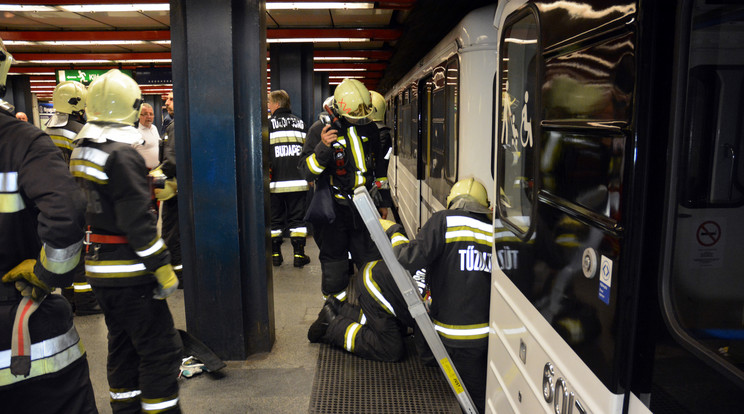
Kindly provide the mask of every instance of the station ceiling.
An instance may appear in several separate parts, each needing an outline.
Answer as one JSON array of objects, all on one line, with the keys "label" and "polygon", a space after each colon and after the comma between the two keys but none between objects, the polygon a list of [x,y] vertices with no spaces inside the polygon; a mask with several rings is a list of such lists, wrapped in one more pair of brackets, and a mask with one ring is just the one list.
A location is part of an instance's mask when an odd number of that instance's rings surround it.
[{"label": "station ceiling", "polygon": [[[15,61],[10,73],[30,75],[32,92],[42,100],[49,99],[57,81],[56,70],[121,68],[126,69],[170,67],[171,59],[169,3],[161,0],[140,0],[123,4],[122,0],[34,0],[11,3],[0,0],[0,35]],[[386,0],[370,2],[359,0],[318,4],[307,0],[274,0],[266,3],[267,59],[273,42],[314,42],[315,71],[328,72],[330,83],[335,84],[345,77],[356,77],[369,87],[382,92],[404,74],[469,11],[492,1],[404,0]],[[140,86],[145,94],[165,94],[173,88],[170,83]]]}]

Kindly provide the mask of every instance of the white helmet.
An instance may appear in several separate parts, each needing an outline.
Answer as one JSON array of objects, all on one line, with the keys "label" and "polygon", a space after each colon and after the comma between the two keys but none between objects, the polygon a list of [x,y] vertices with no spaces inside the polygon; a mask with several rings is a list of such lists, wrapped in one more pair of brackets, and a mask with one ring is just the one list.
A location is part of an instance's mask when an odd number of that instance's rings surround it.
[{"label": "white helmet", "polygon": [[375,91],[370,91],[371,96],[374,109],[372,116],[372,120],[376,122],[384,122],[384,118],[386,110],[386,102],[383,96],[379,93]]},{"label": "white helmet", "polygon": [[5,95],[6,85],[7,76],[11,65],[13,61],[12,55],[8,52],[3,43],[2,39],[0,39],[0,97],[3,97]]},{"label": "white helmet", "polygon": [[107,122],[132,126],[138,118],[142,101],[139,86],[132,78],[124,74],[117,69],[112,69],[94,80],[88,88],[87,109],[88,122]]},{"label": "white helmet", "polygon": [[56,86],[53,95],[53,102],[54,110],[61,113],[70,114],[82,114],[85,109],[87,92],[86,88],[82,83],[75,81],[63,81]]},{"label": "white helmet", "polygon": [[333,107],[334,111],[340,116],[345,118],[350,122],[354,124],[365,124],[371,121],[370,117],[374,110],[372,103],[371,96],[367,88],[359,80],[346,78],[335,88]]}]

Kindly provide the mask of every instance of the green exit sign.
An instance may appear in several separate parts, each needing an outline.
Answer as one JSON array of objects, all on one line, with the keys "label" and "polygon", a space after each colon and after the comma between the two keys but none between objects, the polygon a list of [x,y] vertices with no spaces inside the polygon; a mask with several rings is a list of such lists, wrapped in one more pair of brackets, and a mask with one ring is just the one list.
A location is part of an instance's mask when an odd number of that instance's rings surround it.
[{"label": "green exit sign", "polygon": [[[57,70],[57,82],[59,83],[65,81],[77,81],[82,83],[87,86],[98,77],[108,72],[108,69],[70,69],[68,70]],[[121,70],[121,72],[133,78],[133,70]]]}]

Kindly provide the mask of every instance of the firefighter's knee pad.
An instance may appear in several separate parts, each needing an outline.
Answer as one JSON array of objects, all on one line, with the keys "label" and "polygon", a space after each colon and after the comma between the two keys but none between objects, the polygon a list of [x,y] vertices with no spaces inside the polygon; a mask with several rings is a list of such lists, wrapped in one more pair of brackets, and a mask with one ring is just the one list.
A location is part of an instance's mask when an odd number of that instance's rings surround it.
[{"label": "firefighter's knee pad", "polygon": [[347,272],[348,268],[348,260],[341,260],[343,261],[325,262],[321,262],[322,274],[322,280],[321,287],[324,295],[331,295],[342,291],[347,288],[349,281],[349,277]]}]

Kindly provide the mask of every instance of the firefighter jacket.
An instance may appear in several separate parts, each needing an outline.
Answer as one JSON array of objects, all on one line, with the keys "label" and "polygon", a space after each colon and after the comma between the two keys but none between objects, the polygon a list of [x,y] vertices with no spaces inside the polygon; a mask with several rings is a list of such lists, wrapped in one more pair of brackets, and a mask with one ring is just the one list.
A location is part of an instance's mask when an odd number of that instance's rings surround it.
[{"label": "firefighter jacket", "polygon": [[47,134],[31,124],[16,120],[10,112],[0,109],[0,229],[0,276],[27,259],[38,259],[33,272],[50,287],[64,287],[72,284],[73,271],[80,261],[83,242],[83,237],[85,198],[67,170],[67,165]]},{"label": "firefighter jacket", "polygon": [[[29,123],[18,120],[8,111],[0,108],[0,230],[0,276],[27,259],[36,259],[34,274],[51,288],[71,286],[74,272],[82,263],[82,254],[85,200],[82,192],[70,175],[64,159],[47,134]],[[13,284],[0,283],[0,319],[0,325],[6,327],[0,334],[0,354],[7,356],[0,359],[0,387],[21,382],[61,371],[84,356],[84,350],[72,322],[69,306],[63,298],[53,294],[42,302],[30,322],[30,336],[34,353],[29,376],[15,376],[10,373],[11,355],[11,332],[15,311],[21,298]]]},{"label": "firefighter jacket", "polygon": [[306,130],[304,122],[298,117],[292,114],[288,108],[278,108],[269,120],[269,129],[270,151],[269,158],[270,178],[270,193],[278,193],[307,191],[309,185],[297,169],[298,164],[306,136]]},{"label": "firefighter jacket", "polygon": [[157,233],[156,218],[149,208],[151,198],[147,175],[148,171],[143,159],[132,145],[142,139],[134,127],[107,124],[88,123],[78,136],[71,160],[70,170],[84,190],[88,201],[85,221],[94,235],[126,237],[125,242],[105,243],[94,243],[90,245],[86,259],[86,276],[92,286],[128,286],[155,282],[153,272],[160,267],[170,263],[170,254],[163,240]]},{"label": "firefighter jacket", "polygon": [[422,228],[415,240],[408,241],[401,233],[391,234],[392,228],[388,230],[396,256],[402,265],[412,273],[419,269],[425,268],[427,281],[431,294],[430,315],[444,345],[452,347],[474,347],[487,346],[493,235],[492,225],[486,215],[462,210],[444,210],[434,213]]},{"label": "firefighter jacket", "polygon": [[162,172],[169,178],[174,178],[177,176],[176,169],[175,135],[174,132],[175,122],[171,121],[165,129],[165,132],[163,136],[164,145],[163,150]]},{"label": "firefighter jacket", "polygon": [[45,131],[52,139],[54,143],[63,153],[65,161],[69,163],[71,153],[74,147],[73,141],[84,125],[76,116],[57,112],[47,121]]},{"label": "firefighter jacket", "polygon": [[355,188],[362,186],[372,189],[376,181],[387,180],[384,164],[374,162],[383,157],[379,134],[377,127],[373,122],[365,125],[352,125],[342,117],[338,120],[343,128],[338,133],[338,138],[329,148],[321,141],[321,134],[324,124],[318,120],[309,129],[298,167],[306,180],[311,181],[318,179],[328,180],[335,200],[345,205],[349,205]]}]

